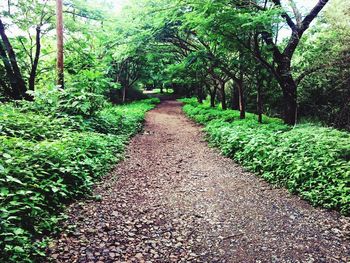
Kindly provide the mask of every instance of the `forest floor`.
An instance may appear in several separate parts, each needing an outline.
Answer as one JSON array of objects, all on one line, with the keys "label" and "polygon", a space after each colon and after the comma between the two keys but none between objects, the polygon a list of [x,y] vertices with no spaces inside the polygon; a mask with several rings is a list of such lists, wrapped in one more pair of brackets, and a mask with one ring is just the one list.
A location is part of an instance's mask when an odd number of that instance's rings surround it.
[{"label": "forest floor", "polygon": [[165,101],[147,114],[144,131],[133,138],[127,150],[126,157],[95,189],[94,193],[101,196],[101,200],[74,203],[69,209],[66,231],[51,245],[50,256],[56,262],[350,262],[350,218],[342,217],[336,212],[314,208],[306,202],[282,189],[274,188],[255,175],[245,171],[231,160],[222,156],[216,149],[209,148],[200,127],[186,118],[182,112],[180,102]]}]

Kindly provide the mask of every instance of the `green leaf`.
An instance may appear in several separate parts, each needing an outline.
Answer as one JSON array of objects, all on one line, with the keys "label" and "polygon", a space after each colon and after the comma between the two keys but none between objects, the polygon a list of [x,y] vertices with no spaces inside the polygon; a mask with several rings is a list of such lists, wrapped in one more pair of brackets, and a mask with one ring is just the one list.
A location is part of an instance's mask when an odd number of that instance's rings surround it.
[{"label": "green leaf", "polygon": [[18,179],[11,176],[6,176],[6,180],[9,182],[13,182],[23,185],[25,184]]}]

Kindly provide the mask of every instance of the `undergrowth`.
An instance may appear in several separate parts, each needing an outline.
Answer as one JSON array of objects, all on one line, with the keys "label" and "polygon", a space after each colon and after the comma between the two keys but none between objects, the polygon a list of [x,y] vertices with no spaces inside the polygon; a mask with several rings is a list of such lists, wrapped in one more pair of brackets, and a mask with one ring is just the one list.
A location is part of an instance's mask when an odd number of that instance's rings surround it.
[{"label": "undergrowth", "polygon": [[314,206],[337,209],[345,215],[350,215],[350,134],[336,129],[304,124],[293,127],[283,124],[281,120],[275,118],[263,117],[263,124],[258,124],[256,115],[248,113],[247,118],[243,120],[239,119],[239,112],[232,110],[224,111],[218,108],[212,108],[207,104],[201,105],[194,99],[182,99],[184,112],[195,121],[204,125],[209,143],[221,149],[222,153],[240,163],[249,170],[257,173],[267,181],[277,185],[286,187],[290,192],[294,193],[311,202]]},{"label": "undergrowth", "polygon": [[107,103],[93,111],[87,107],[88,115],[64,110],[60,107],[46,106],[45,111],[39,101],[17,105],[11,104],[0,104],[0,253],[0,262],[34,262],[45,256],[46,236],[58,231],[58,223],[63,217],[62,211],[66,204],[73,200],[90,194],[93,183],[107,173],[116,162],[121,159],[125,145],[130,137],[141,129],[145,113],[158,103],[158,99],[149,99],[125,105],[115,106]]}]

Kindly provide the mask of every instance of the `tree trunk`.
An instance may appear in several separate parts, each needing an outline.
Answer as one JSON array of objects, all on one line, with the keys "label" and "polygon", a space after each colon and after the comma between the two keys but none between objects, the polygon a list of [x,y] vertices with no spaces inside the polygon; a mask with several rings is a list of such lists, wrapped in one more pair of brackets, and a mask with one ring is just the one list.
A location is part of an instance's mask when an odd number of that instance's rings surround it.
[{"label": "tree trunk", "polygon": [[237,85],[232,85],[231,92],[231,109],[235,110],[239,110],[239,97]]},{"label": "tree trunk", "polygon": [[127,86],[125,85],[123,85],[122,94],[122,102],[125,103],[126,101],[126,94]]},{"label": "tree trunk", "polygon": [[11,0],[9,0],[7,1],[8,9],[8,14],[11,15]]},{"label": "tree trunk", "polygon": [[36,31],[36,48],[35,55],[31,70],[29,78],[29,90],[34,91],[35,89],[35,85],[36,73],[39,61],[41,49],[41,30],[40,26],[37,26]]},{"label": "tree trunk", "polygon": [[280,81],[281,83],[280,84],[283,90],[284,106],[284,122],[289,125],[295,125],[297,121],[297,87],[292,77],[290,76],[285,78],[284,78]]},{"label": "tree trunk", "polygon": [[6,72],[6,75],[9,80],[10,84],[10,89],[6,91],[6,96],[15,100],[17,100],[21,99],[20,93],[19,92],[16,86],[16,82],[14,74],[13,74],[11,66],[5,50],[1,42],[0,43],[0,54],[2,61],[3,61]]},{"label": "tree trunk", "polygon": [[213,89],[212,91],[210,87],[209,86],[210,100],[210,105],[213,109],[215,107],[215,103],[217,88],[216,84],[213,88]]},{"label": "tree trunk", "polygon": [[227,110],[226,97],[225,88],[226,82],[224,81],[220,81],[220,89],[221,93],[222,107],[223,110]]},{"label": "tree trunk", "polygon": [[[274,69],[274,65],[270,65],[267,61],[261,58],[261,54],[257,53],[257,57],[267,69],[271,70],[272,68],[274,74],[282,89],[285,104],[284,109],[284,123],[291,125],[295,125],[297,120],[297,85],[292,76],[291,65],[291,61],[294,53],[298,46],[303,35],[313,21],[329,1],[330,0],[318,0],[316,4],[306,16],[302,19],[295,5],[292,4],[293,11],[296,17],[297,23],[295,24],[292,18],[285,12],[280,13],[292,31],[292,34],[283,52],[280,51],[277,45],[273,40],[272,34],[268,32],[262,32],[262,38],[269,47],[272,52],[274,59],[274,63],[278,64],[277,70]],[[274,4],[281,7],[281,1],[273,0]]]},{"label": "tree trunk", "polygon": [[243,78],[241,78],[238,82],[237,80],[239,102],[240,118],[241,119],[245,119],[245,110],[244,93],[243,82]]},{"label": "tree trunk", "polygon": [[258,72],[257,81],[257,106],[258,122],[261,123],[262,123],[263,106],[262,89],[262,81],[263,81],[260,75],[260,72]]},{"label": "tree trunk", "polygon": [[215,106],[215,96],[212,92],[210,95],[210,105],[213,109]]},{"label": "tree trunk", "polygon": [[57,35],[57,85],[61,87],[62,88],[64,88],[64,57],[63,44],[64,46],[63,39],[63,7],[62,0],[56,0],[56,18],[57,23],[56,27]]},{"label": "tree trunk", "polygon": [[0,49],[2,59],[5,65],[8,77],[9,77],[13,94],[13,99],[18,99],[16,100],[22,99],[26,97],[26,85],[18,66],[16,55],[8,38],[5,32],[5,29],[1,19],[0,20],[0,35],[4,45],[4,49],[2,46]]},{"label": "tree trunk", "polygon": [[297,121],[297,86],[295,82],[291,73],[291,65],[290,61],[291,61],[288,57],[284,57],[282,61],[279,63],[277,73],[279,77],[278,80],[280,86],[283,92],[284,104],[284,122],[289,125],[295,125]]},{"label": "tree trunk", "polygon": [[200,104],[203,104],[203,96],[204,98],[203,93],[203,88],[202,84],[199,84],[197,87],[197,99]]}]

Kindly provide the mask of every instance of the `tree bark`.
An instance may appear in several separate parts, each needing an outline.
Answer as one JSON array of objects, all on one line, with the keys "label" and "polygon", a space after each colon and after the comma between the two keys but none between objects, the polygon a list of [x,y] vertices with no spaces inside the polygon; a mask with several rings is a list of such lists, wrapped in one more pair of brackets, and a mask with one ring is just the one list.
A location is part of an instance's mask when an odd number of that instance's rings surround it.
[{"label": "tree bark", "polygon": [[5,50],[1,42],[0,43],[0,55],[5,67],[6,75],[9,80],[10,84],[10,90],[7,90],[6,95],[10,98],[17,100],[21,99],[20,93],[16,87],[16,82],[15,77],[12,71],[11,65],[8,58]]},{"label": "tree bark", "polygon": [[61,87],[63,90],[64,86],[64,52],[63,47],[64,49],[63,30],[63,5],[62,0],[56,0],[56,18],[57,26],[56,24],[57,40],[57,85]]},{"label": "tree bark", "polygon": [[8,8],[8,12],[10,16],[11,14],[11,0],[8,0],[7,2]]},{"label": "tree bark", "polygon": [[223,110],[227,110],[226,95],[225,91],[226,81],[222,81],[224,80],[220,81],[220,86],[222,107]]},{"label": "tree bark", "polygon": [[237,85],[232,85],[231,92],[231,109],[235,110],[239,110],[239,97]]},{"label": "tree bark", "polygon": [[295,81],[293,78],[291,71],[291,59],[285,56],[282,61],[278,61],[277,73],[279,77],[277,79],[282,89],[284,101],[284,123],[291,125],[295,125],[297,121],[297,86]]},{"label": "tree bark", "polygon": [[26,91],[26,85],[19,68],[17,61],[16,55],[10,42],[5,32],[5,29],[1,19],[0,20],[0,35],[4,46],[1,47],[1,56],[6,68],[7,74],[10,80],[12,90],[13,94],[13,99],[18,100],[25,98],[27,98]]},{"label": "tree bark", "polygon": [[203,104],[203,97],[204,97],[203,95],[204,91],[203,93],[203,88],[202,84],[199,84],[197,87],[197,99],[200,104]]},{"label": "tree bark", "polygon": [[41,48],[41,27],[39,26],[37,26],[36,31],[36,49],[34,58],[30,74],[29,79],[29,90],[34,91],[35,89],[35,84],[36,74],[40,56]]},{"label": "tree bark", "polygon": [[257,81],[257,106],[258,122],[261,123],[262,123],[263,119],[262,120],[263,108],[263,102],[262,87],[263,89],[262,81],[263,81],[261,77],[260,76],[261,72],[260,74],[259,70],[257,75],[258,75],[256,79]]},{"label": "tree bark", "polygon": [[241,119],[245,119],[245,107],[244,96],[243,79],[240,79],[237,83],[238,88],[239,102],[240,118]]},{"label": "tree bark", "polygon": [[215,84],[212,91],[210,87],[209,86],[210,100],[210,105],[213,109],[215,106],[215,101],[216,97],[217,87]]},{"label": "tree bark", "polygon": [[297,87],[291,75],[282,78],[279,82],[279,83],[282,88],[283,92],[284,104],[284,122],[289,125],[295,125],[297,121]]},{"label": "tree bark", "polygon": [[122,102],[125,103],[126,101],[126,92],[127,88],[126,85],[123,85],[122,96]]}]

